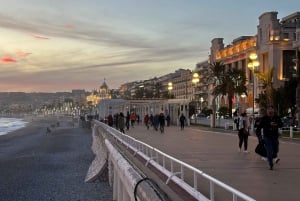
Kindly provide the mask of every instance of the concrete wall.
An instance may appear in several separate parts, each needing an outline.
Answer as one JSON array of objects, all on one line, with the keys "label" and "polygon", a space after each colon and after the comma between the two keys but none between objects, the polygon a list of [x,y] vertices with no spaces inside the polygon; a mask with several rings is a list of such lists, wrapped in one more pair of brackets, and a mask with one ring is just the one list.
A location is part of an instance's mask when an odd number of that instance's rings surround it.
[{"label": "concrete wall", "polygon": [[[95,155],[95,158],[90,167],[86,176],[86,182],[90,182],[100,177],[108,177],[109,184],[113,189],[113,201],[135,201],[135,195],[138,201],[161,201],[166,199],[161,198],[152,186],[145,182],[141,174],[120,154],[118,150],[105,136],[105,130],[99,126],[95,124],[93,126],[93,140],[92,149]],[[108,174],[105,173],[108,171]]]}]

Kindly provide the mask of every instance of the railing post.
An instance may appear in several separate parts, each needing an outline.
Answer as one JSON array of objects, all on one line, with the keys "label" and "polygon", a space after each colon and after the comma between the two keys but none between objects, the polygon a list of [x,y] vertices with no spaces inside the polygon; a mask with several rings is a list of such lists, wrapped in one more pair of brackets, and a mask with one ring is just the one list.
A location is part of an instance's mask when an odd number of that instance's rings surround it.
[{"label": "railing post", "polygon": [[290,126],[290,138],[293,138],[293,128],[294,127]]}]

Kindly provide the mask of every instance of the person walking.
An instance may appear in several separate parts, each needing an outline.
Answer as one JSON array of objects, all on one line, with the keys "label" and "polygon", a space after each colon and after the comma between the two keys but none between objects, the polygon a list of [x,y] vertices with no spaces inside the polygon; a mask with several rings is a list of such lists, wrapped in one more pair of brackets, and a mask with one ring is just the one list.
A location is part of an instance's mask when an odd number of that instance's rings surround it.
[{"label": "person walking", "polygon": [[170,119],[170,114],[168,114],[166,118],[168,128],[170,126],[170,122],[171,118]]},{"label": "person walking", "polygon": [[149,129],[149,116],[147,113],[144,117],[144,123],[147,128],[148,131]]},{"label": "person walking", "polygon": [[278,158],[279,146],[279,128],[281,128],[283,124],[279,116],[276,115],[274,111],[274,107],[272,106],[268,106],[267,110],[267,114],[262,117],[260,123],[260,128],[263,132],[263,137],[267,151],[267,157],[269,165],[269,169],[273,171],[273,165],[278,163],[280,159]]},{"label": "person walking", "polygon": [[165,117],[163,113],[160,113],[159,117],[159,121],[160,131],[162,133],[164,133],[165,121]]},{"label": "person walking", "polygon": [[246,112],[245,112],[241,114],[239,118],[239,128],[238,132],[239,142],[238,147],[239,145],[238,151],[241,152],[242,147],[244,144],[244,153],[249,153],[247,149],[248,147],[248,139],[249,133],[248,128],[247,117]]},{"label": "person walking", "polygon": [[237,130],[238,132],[239,128],[239,121],[238,110],[237,108],[233,114],[233,119],[235,127],[234,130]]},{"label": "person walking", "polygon": [[130,115],[131,127],[133,128],[136,121],[136,115],[133,111]]},{"label": "person walking", "polygon": [[127,110],[126,118],[126,122],[125,122],[127,130],[129,130],[130,119],[130,115],[128,111]]},{"label": "person walking", "polygon": [[259,116],[255,118],[254,125],[255,133],[257,137],[258,141],[258,144],[255,149],[255,152],[261,156],[261,159],[266,161],[267,160],[266,155],[267,157],[266,152],[265,143],[263,139],[263,135],[261,127],[261,120],[264,115],[265,117],[265,109],[262,108],[260,111],[260,112]]},{"label": "person walking", "polygon": [[124,133],[125,135],[125,129],[124,131],[125,125],[125,118],[123,113],[121,111],[120,114],[118,117],[118,125],[120,132]]},{"label": "person walking", "polygon": [[159,121],[159,114],[155,114],[153,118],[153,127],[155,131],[158,131]]},{"label": "person walking", "polygon": [[182,114],[184,113],[182,113],[179,119],[180,122],[181,130],[185,129],[184,128],[185,123],[186,119],[184,115]]}]

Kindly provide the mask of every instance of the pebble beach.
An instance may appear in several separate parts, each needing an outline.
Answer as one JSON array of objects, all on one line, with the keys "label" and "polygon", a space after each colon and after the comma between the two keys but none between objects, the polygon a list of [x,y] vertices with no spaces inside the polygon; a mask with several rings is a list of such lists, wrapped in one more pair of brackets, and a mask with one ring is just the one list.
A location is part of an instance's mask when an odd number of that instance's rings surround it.
[{"label": "pebble beach", "polygon": [[[17,130],[5,135],[0,135],[0,201],[108,201],[112,200],[112,190],[107,182],[97,180],[91,183],[84,182],[89,166],[94,158],[94,155],[91,149],[92,139],[92,130],[85,128],[79,128],[75,121],[66,117],[28,117],[26,127]],[[46,133],[46,127],[51,127],[51,133]]]}]

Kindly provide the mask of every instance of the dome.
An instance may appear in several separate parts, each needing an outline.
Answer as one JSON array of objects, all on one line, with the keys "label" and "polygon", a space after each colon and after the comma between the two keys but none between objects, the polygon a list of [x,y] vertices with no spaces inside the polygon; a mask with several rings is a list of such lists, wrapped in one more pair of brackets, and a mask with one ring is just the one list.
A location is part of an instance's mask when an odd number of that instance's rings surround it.
[{"label": "dome", "polygon": [[104,80],[104,81],[100,87],[100,89],[108,89],[108,87],[105,81],[105,77]]}]

